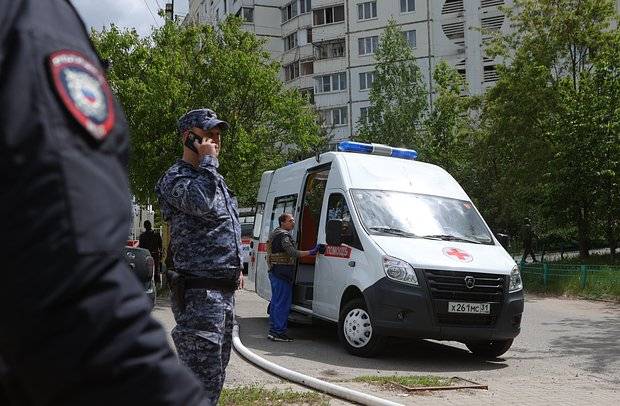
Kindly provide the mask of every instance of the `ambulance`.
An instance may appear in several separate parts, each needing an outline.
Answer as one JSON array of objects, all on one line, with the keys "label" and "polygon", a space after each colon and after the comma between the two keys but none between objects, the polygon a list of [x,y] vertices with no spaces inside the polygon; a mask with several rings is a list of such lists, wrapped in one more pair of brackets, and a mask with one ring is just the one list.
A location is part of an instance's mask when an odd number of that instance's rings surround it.
[{"label": "ambulance", "polygon": [[317,243],[322,245],[318,255],[299,258],[297,263],[293,291],[292,311],[337,323],[339,339],[348,352],[360,356],[374,356],[388,337],[423,338],[463,342],[477,357],[496,358],[507,351],[519,333],[524,303],[521,275],[517,264],[499,243],[462,187],[441,167],[417,161],[417,151],[380,145],[345,141],[337,144],[337,151],[329,152],[263,174],[257,198],[249,279],[254,282],[257,294],[267,300],[271,297],[266,250],[269,233],[278,226],[278,217],[285,212],[293,214],[297,225],[292,232],[300,250],[307,250]]}]

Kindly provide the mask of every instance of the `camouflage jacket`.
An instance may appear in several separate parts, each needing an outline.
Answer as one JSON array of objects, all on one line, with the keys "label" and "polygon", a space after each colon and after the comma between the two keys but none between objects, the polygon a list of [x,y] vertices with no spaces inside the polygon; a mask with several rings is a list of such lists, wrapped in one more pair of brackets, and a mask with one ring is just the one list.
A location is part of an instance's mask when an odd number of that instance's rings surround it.
[{"label": "camouflage jacket", "polygon": [[228,188],[222,176],[217,172],[218,159],[205,155],[197,169],[183,160],[179,160],[167,170],[158,182],[155,190],[158,197],[164,220],[170,224],[171,246],[175,270],[184,272],[194,276],[228,279],[235,278],[238,274],[242,261],[242,250],[240,238],[241,231],[236,198]]}]

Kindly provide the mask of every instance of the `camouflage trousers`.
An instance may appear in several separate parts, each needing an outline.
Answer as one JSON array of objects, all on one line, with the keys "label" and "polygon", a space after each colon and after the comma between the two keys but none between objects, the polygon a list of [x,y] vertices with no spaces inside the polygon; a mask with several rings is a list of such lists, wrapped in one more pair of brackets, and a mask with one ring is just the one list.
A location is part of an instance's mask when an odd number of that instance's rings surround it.
[{"label": "camouflage trousers", "polygon": [[225,370],[229,361],[232,343],[232,333],[234,318],[234,292],[223,292],[218,290],[196,289],[186,289],[185,294],[185,309],[181,312],[173,299],[172,304],[172,309],[177,324],[172,331],[172,336],[180,361],[190,368],[202,383],[205,390],[206,396],[211,405],[217,404],[225,379]]}]

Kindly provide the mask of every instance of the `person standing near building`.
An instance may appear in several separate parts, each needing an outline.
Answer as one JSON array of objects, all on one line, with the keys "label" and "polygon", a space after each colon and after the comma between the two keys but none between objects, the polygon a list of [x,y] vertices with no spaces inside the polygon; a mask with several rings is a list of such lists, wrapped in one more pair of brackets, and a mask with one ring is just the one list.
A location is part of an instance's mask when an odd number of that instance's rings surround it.
[{"label": "person standing near building", "polygon": [[201,385],[178,361],[167,342],[164,330],[150,315],[151,305],[122,255],[130,224],[130,197],[127,173],[129,135],[122,109],[113,96],[99,59],[89,40],[87,31],[74,8],[68,0],[0,0],[0,189],[2,281],[0,285],[0,405],[196,405],[204,403]]},{"label": "person standing near building", "polygon": [[154,275],[154,279],[157,286],[161,286],[161,277],[160,272],[161,264],[162,242],[161,236],[156,232],[152,230],[152,226],[150,220],[145,220],[144,225],[145,231],[139,235],[139,247],[145,248],[149,250],[154,261],[155,266]]},{"label": "person standing near building", "polygon": [[225,370],[230,357],[234,311],[234,291],[243,283],[241,232],[236,198],[218,172],[221,131],[230,127],[227,123],[218,119],[212,110],[204,108],[190,111],[179,119],[178,128],[184,144],[183,156],[166,171],[157,184],[156,191],[164,219],[169,222],[173,255],[174,271],[167,274],[172,294],[172,309],[177,325],[171,332],[179,357],[200,379],[212,404],[217,404],[225,378]]},{"label": "person standing near building", "polygon": [[284,213],[278,217],[279,226],[270,233],[268,247],[269,276],[272,294],[269,309],[269,326],[268,339],[274,341],[289,342],[294,340],[287,335],[287,322],[292,302],[292,285],[294,280],[295,264],[297,258],[310,255],[315,256],[319,249],[316,244],[311,250],[301,251],[296,249],[290,233],[294,228],[295,224],[293,216],[288,213]]}]

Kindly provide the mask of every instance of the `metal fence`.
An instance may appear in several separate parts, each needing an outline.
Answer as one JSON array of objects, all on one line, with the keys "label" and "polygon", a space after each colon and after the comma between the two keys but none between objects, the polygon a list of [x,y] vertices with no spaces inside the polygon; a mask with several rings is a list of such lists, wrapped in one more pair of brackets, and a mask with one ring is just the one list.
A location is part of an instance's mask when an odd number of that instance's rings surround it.
[{"label": "metal fence", "polygon": [[578,293],[584,291],[595,294],[607,294],[620,296],[620,266],[600,265],[586,265],[572,264],[568,265],[549,263],[529,263],[521,262],[520,267],[525,289],[535,291],[569,293]]}]

